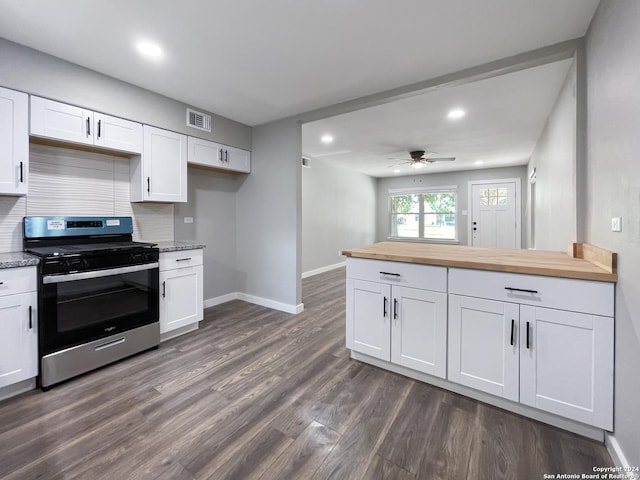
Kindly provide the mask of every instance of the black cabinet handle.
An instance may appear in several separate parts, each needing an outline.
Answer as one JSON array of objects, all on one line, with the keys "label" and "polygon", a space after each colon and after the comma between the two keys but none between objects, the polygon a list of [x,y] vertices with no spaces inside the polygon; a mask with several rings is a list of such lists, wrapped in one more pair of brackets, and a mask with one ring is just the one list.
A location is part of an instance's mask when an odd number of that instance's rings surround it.
[{"label": "black cabinet handle", "polygon": [[176,259],[176,262],[179,262],[192,260],[192,257],[188,257],[184,258]]},{"label": "black cabinet handle", "polygon": [[394,320],[397,319],[398,315],[398,305],[397,300],[398,299],[394,298],[393,305],[393,311],[394,309],[393,316]]},{"label": "black cabinet handle", "polygon": [[225,152],[221,149],[220,148],[219,154],[219,158],[220,162],[224,163],[224,156],[223,158],[224,153],[222,152]]},{"label": "black cabinet handle", "polygon": [[147,180],[147,192],[150,193],[150,177],[148,177]]},{"label": "black cabinet handle", "polygon": [[386,317],[387,315],[387,302],[388,300],[386,296],[385,295],[383,302],[383,317]]},{"label": "black cabinet handle", "polygon": [[29,307],[29,329],[31,329],[33,328],[32,317],[32,309],[33,311],[31,304]]},{"label": "black cabinet handle", "polygon": [[166,296],[166,281],[163,281],[162,285],[163,287],[162,297],[165,298]]},{"label": "black cabinet handle", "polygon": [[24,182],[23,177],[23,163],[21,160],[19,168],[20,170],[20,183],[22,183]]},{"label": "black cabinet handle", "polygon": [[505,290],[513,291],[518,292],[522,292],[527,293],[536,294],[539,292],[536,290],[524,289],[509,287],[505,287]]},{"label": "black cabinet handle", "polygon": [[99,120],[97,126],[97,135],[99,139],[101,136],[101,120]]},{"label": "black cabinet handle", "polygon": [[86,125],[87,136],[89,136],[91,135],[90,122],[90,117],[88,117],[87,116]]},{"label": "black cabinet handle", "polygon": [[225,150],[225,159],[226,163],[229,163],[228,156],[228,150]]},{"label": "black cabinet handle", "polygon": [[511,326],[510,341],[510,345],[513,346],[514,344],[514,335],[515,321],[516,320],[512,319]]},{"label": "black cabinet handle", "polygon": [[379,271],[380,275],[393,276],[398,277],[402,276],[401,275],[397,273],[393,273],[389,272]]},{"label": "black cabinet handle", "polygon": [[529,349],[530,347],[530,331],[529,322],[526,322],[526,348]]}]

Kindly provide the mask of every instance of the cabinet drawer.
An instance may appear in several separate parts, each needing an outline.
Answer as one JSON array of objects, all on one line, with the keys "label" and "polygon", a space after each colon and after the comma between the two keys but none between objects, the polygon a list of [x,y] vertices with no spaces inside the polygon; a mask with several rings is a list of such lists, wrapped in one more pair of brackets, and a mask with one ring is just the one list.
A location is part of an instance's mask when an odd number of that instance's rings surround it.
[{"label": "cabinet drawer", "polygon": [[36,266],[32,267],[14,268],[0,269],[0,296],[11,295],[27,292],[36,291],[37,287],[37,283]]},{"label": "cabinet drawer", "polygon": [[449,273],[449,293],[473,297],[484,298],[507,302],[581,312],[612,317],[614,306],[614,283],[510,273],[450,268]]},{"label": "cabinet drawer", "polygon": [[160,271],[191,267],[203,264],[203,253],[201,249],[194,249],[192,250],[183,250],[171,252],[161,253],[159,260],[159,267]]},{"label": "cabinet drawer", "polygon": [[386,283],[441,292],[447,292],[447,279],[446,268],[433,266],[381,260],[352,258],[347,258],[347,277],[355,279]]}]

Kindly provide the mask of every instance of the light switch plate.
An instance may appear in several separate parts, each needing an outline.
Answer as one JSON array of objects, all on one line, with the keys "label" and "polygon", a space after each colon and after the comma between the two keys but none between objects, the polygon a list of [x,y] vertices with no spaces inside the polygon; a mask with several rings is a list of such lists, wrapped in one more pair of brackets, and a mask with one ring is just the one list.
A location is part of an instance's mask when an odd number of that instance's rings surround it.
[{"label": "light switch plate", "polygon": [[621,230],[621,217],[612,217],[611,222],[611,227],[612,231],[616,232],[620,232]]},{"label": "light switch plate", "polygon": [[184,223],[186,224],[190,224],[194,223],[194,218],[192,217],[184,217]]}]

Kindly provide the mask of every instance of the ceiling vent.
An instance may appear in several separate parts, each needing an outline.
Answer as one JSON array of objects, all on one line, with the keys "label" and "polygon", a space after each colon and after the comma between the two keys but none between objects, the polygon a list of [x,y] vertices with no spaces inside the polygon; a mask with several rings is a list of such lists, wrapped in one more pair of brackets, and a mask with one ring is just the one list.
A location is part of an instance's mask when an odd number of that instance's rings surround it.
[{"label": "ceiling vent", "polygon": [[211,116],[191,109],[187,109],[186,116],[186,125],[194,128],[208,132],[211,132]]}]

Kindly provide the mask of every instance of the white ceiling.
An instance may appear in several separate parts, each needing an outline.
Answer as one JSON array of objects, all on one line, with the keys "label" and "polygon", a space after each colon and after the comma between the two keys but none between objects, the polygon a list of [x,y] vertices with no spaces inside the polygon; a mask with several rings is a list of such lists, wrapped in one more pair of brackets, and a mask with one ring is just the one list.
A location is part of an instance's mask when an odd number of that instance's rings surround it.
[{"label": "white ceiling", "polygon": [[[182,2],[171,0],[0,0],[0,36],[252,126],[456,71],[584,35],[599,0],[404,0],[396,3],[386,0],[190,0]],[[167,54],[162,62],[150,62],[140,58],[132,46],[137,39],[149,39],[159,43]]]},{"label": "white ceiling", "polygon": [[[375,177],[418,174],[526,164],[542,131],[573,61],[564,60],[460,86],[438,89],[429,93],[309,123],[303,125],[302,143],[303,155],[348,168]],[[408,158],[410,150],[425,150],[436,153],[430,156],[456,157],[456,161],[431,163],[417,171],[407,163],[397,165],[400,161],[392,158]],[[466,116],[457,120],[449,120],[446,113],[455,108],[466,110]],[[329,145],[322,143],[321,137],[326,134],[333,136],[335,140]]]}]

